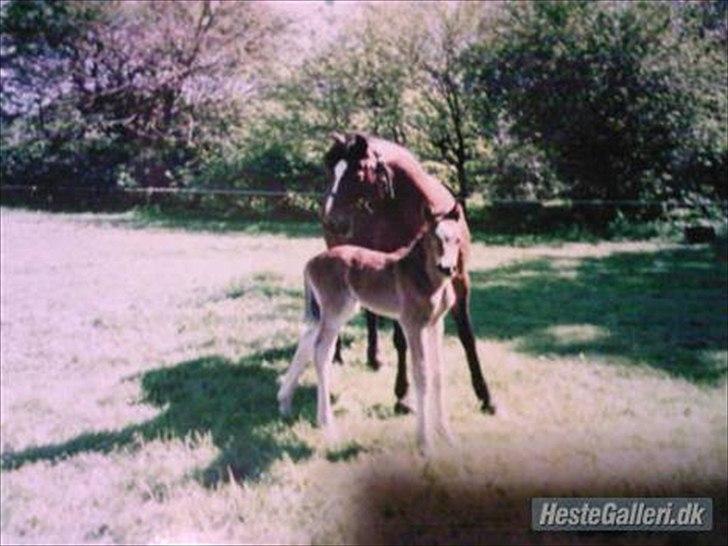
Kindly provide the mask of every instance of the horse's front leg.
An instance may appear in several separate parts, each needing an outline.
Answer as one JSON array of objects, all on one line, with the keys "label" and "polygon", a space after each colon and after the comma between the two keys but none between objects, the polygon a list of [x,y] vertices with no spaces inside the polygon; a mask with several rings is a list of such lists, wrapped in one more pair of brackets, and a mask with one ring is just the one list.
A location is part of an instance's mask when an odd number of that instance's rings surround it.
[{"label": "horse's front leg", "polygon": [[314,346],[314,358],[317,374],[317,425],[326,430],[327,436],[334,437],[333,418],[330,395],[330,376],[333,353],[339,328],[325,321],[321,324],[318,330]]},{"label": "horse's front leg", "polygon": [[492,404],[489,391],[483,375],[479,359],[477,354],[475,340],[469,312],[469,278],[467,272],[463,272],[452,280],[456,295],[456,302],[451,311],[456,323],[459,338],[465,351],[474,391],[481,402],[481,410],[486,413],[495,414],[495,408]]},{"label": "horse's front leg", "polygon": [[378,332],[377,330],[379,321],[379,317],[375,314],[367,310],[365,313],[366,317],[368,337],[367,360],[368,366],[374,370],[378,370],[381,366],[381,362],[378,357]]},{"label": "horse's front leg", "polygon": [[432,368],[433,379],[434,409],[434,422],[437,433],[442,437],[450,444],[454,441],[449,426],[449,420],[443,392],[444,388],[443,352],[444,322],[444,317],[440,317],[435,324],[431,327],[430,338],[430,361]]},{"label": "horse's front leg", "polygon": [[394,391],[397,399],[394,408],[395,414],[407,414],[411,412],[411,408],[405,400],[409,386],[407,377],[406,358],[407,345],[405,336],[399,323],[396,321],[393,322],[393,342],[397,351],[397,371]]}]

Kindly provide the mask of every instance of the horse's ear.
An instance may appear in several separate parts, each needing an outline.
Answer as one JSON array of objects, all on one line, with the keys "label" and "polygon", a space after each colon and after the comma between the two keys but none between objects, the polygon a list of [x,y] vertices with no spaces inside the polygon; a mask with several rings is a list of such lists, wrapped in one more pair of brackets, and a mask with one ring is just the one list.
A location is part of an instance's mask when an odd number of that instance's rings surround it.
[{"label": "horse's ear", "polygon": [[453,220],[457,221],[460,220],[461,214],[460,208],[457,203],[453,206],[453,208],[442,218],[444,219]]},{"label": "horse's ear", "polygon": [[354,135],[353,140],[351,144],[351,150],[355,157],[362,157],[366,155],[368,147],[368,143],[367,138],[358,133]]},{"label": "horse's ear", "polygon": [[346,140],[344,136],[341,133],[337,132],[331,132],[329,136],[333,140],[335,144],[344,145]]}]

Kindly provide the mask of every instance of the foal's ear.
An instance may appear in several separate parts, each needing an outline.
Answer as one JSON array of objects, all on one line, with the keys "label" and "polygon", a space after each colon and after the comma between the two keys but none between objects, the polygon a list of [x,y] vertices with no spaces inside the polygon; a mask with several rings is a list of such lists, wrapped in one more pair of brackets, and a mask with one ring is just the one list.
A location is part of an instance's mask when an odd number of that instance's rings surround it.
[{"label": "foal's ear", "polygon": [[461,214],[460,208],[458,204],[455,204],[453,208],[443,217],[443,219],[459,221]]},{"label": "foal's ear", "polygon": [[430,207],[426,206],[424,208],[424,218],[426,223],[430,228],[434,228],[438,221],[438,217],[433,213]]},{"label": "foal's ear", "polygon": [[357,132],[353,137],[350,147],[351,152],[357,157],[362,157],[366,155],[368,147],[368,143],[367,138]]}]

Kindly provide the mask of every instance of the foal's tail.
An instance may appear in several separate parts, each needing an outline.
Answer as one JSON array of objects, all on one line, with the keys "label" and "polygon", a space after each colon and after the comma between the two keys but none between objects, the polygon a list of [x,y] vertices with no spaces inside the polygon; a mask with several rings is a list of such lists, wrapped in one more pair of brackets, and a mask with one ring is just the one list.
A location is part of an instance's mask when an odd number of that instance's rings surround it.
[{"label": "foal's tail", "polygon": [[320,319],[320,307],[308,280],[307,278],[304,282],[304,291],[305,303],[304,320],[307,322],[318,322]]}]

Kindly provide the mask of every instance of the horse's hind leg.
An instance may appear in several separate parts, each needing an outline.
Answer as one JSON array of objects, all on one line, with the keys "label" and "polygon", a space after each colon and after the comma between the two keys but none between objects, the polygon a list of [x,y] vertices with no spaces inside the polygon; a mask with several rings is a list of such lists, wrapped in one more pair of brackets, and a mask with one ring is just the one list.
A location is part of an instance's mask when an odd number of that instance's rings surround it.
[{"label": "horse's hind leg", "polygon": [[374,370],[378,370],[381,366],[381,362],[378,357],[378,332],[377,330],[379,321],[379,317],[375,314],[367,310],[365,313],[366,315],[368,337],[367,360],[368,366]]},{"label": "horse's hind leg", "polygon": [[407,394],[409,386],[407,376],[406,359],[407,343],[401,325],[396,321],[393,322],[393,342],[397,351],[397,371],[394,391],[397,399],[394,408],[395,414],[406,414],[411,412],[411,408],[404,400]]},{"label": "horse's hind leg", "polygon": [[280,388],[277,397],[280,413],[285,416],[290,415],[292,399],[300,377],[304,370],[306,365],[313,359],[314,343],[318,329],[318,322],[308,326],[301,336],[292,362],[282,379]]},{"label": "horse's hind leg", "polygon": [[466,271],[459,276],[454,278],[452,283],[456,293],[456,302],[452,309],[451,313],[456,322],[458,335],[465,351],[474,390],[481,403],[481,410],[486,413],[495,414],[495,408],[492,404],[489,391],[484,378],[477,353],[469,311],[469,281]]}]

